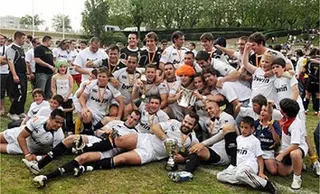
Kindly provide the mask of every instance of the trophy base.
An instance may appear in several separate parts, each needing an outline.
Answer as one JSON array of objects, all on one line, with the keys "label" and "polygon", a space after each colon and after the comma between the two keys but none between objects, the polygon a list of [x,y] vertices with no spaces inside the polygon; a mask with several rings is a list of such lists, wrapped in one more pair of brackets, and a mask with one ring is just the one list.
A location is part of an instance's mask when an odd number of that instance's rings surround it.
[{"label": "trophy base", "polygon": [[167,171],[177,171],[178,169],[178,165],[176,165],[176,164],[172,166],[173,165],[167,165],[166,163],[165,168]]}]

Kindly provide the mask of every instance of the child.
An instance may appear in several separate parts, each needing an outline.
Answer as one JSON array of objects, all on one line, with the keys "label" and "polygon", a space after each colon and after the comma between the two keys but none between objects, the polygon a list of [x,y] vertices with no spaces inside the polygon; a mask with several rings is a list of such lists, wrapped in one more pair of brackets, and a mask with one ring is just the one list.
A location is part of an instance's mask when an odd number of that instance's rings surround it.
[{"label": "child", "polygon": [[272,120],[272,116],[270,112],[272,113],[272,104],[268,103],[268,106],[263,105],[261,109],[260,115],[259,119],[255,120],[255,130],[253,134],[256,137],[260,140],[263,153],[262,157],[267,170],[273,175],[277,175],[277,165],[275,159],[275,150],[278,146],[280,142],[281,134],[281,129],[278,121]]},{"label": "child", "polygon": [[66,131],[70,132],[74,131],[72,111],[73,109],[72,99],[73,85],[74,84],[73,77],[69,74],[67,74],[68,62],[65,60],[57,60],[55,64],[55,65],[57,69],[57,74],[56,74],[52,77],[51,84],[51,90],[53,95],[59,94],[60,95],[64,98],[62,105],[63,108],[66,113]]},{"label": "child", "polygon": [[280,121],[280,125],[282,129],[282,135],[281,146],[279,154],[276,158],[277,163],[278,167],[278,173],[282,176],[286,176],[290,175],[293,170],[294,173],[291,188],[296,190],[301,188],[301,174],[303,163],[303,157],[307,154],[308,150],[308,146],[305,139],[306,132],[304,126],[304,121],[298,116],[299,110],[299,104],[294,99],[285,98],[280,101],[280,106],[283,117]]},{"label": "child", "polygon": [[237,137],[237,166],[230,165],[228,168],[222,171],[217,174],[217,179],[222,182],[233,184],[247,184],[254,188],[261,188],[270,192],[271,193],[276,193],[276,189],[274,185],[268,180],[266,180],[266,176],[264,174],[264,165],[262,157],[263,153],[261,149],[260,142],[252,133],[254,130],[254,121],[251,117],[245,116],[241,122],[241,135]]},{"label": "child", "polygon": [[61,95],[54,95],[50,100],[49,104],[50,104],[49,106],[45,106],[41,107],[36,115],[39,116],[44,116],[49,117],[52,111],[59,108],[60,109],[62,109],[61,105],[62,105],[64,99],[63,98]]},{"label": "child", "polygon": [[30,106],[28,113],[24,120],[22,121],[21,126],[26,124],[27,121],[35,115],[37,114],[40,109],[41,108],[49,105],[49,102],[44,100],[44,91],[42,89],[38,88],[35,88],[32,93],[33,101],[34,101]]}]

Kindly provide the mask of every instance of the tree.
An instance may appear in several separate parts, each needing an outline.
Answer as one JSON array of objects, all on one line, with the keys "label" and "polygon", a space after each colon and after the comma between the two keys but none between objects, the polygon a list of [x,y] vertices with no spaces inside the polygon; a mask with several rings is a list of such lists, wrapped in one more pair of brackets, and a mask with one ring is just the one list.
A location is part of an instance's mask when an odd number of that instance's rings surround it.
[{"label": "tree", "polygon": [[105,0],[86,0],[85,3],[85,9],[82,13],[82,25],[84,29],[84,32],[88,35],[92,35],[97,37],[101,37],[103,33],[104,35],[105,29],[105,25],[107,25],[108,24],[109,6],[108,2]]},{"label": "tree", "polygon": [[67,32],[68,31],[72,30],[71,23],[71,21],[68,15],[58,14],[59,15],[54,15],[54,17],[52,20],[53,23],[52,26],[55,30],[61,32],[63,29],[63,22],[64,24],[64,28]]},{"label": "tree", "polygon": [[[26,15],[22,17],[21,16],[19,23],[29,29],[32,28],[33,24],[33,17],[30,15]],[[34,15],[34,25],[36,28],[40,25],[44,23],[44,20],[41,20],[39,16],[40,15],[35,14],[37,15]]]},{"label": "tree", "polygon": [[131,0],[131,8],[130,12],[132,17],[132,21],[133,23],[137,28],[138,33],[138,37],[140,37],[140,29],[141,25],[144,21],[146,16],[143,4],[144,6],[144,1],[149,1],[147,0]]}]

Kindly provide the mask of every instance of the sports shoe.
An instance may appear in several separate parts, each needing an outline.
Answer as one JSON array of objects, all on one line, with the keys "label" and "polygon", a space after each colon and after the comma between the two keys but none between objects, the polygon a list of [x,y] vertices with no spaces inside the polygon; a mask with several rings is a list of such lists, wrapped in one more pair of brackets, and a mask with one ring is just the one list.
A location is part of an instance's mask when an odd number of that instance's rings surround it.
[{"label": "sports shoe", "polygon": [[14,121],[20,120],[19,116],[16,114],[12,114],[8,113],[7,116],[9,118]]},{"label": "sports shoe", "polygon": [[267,181],[267,183],[265,187],[263,188],[266,190],[270,193],[272,194],[276,194],[277,193],[277,189],[274,184],[270,181]]},{"label": "sports shoe", "polygon": [[84,173],[87,172],[93,171],[93,167],[91,166],[81,166],[83,165],[80,166],[76,168],[74,168],[74,176],[77,177],[78,177]]},{"label": "sports shoe", "polygon": [[185,171],[181,171],[179,172],[170,172],[168,173],[168,177],[175,182],[191,181],[193,177],[192,173]]},{"label": "sports shoe", "polygon": [[313,166],[313,170],[319,177],[320,175],[320,165],[319,161],[318,161],[314,163]]},{"label": "sports shoe", "polygon": [[45,187],[47,182],[47,177],[43,175],[39,175],[39,176],[34,177],[33,181],[37,183],[38,185],[38,187]]},{"label": "sports shoe", "polygon": [[29,161],[25,159],[22,159],[22,161],[29,170],[30,172],[36,175],[38,175],[41,171],[41,169],[39,169],[38,164],[38,162],[34,161]]},{"label": "sports shoe", "polygon": [[299,190],[301,188],[301,184],[302,182],[301,178],[294,175],[293,174],[294,178],[293,176],[293,181],[291,185],[291,188],[294,190]]}]

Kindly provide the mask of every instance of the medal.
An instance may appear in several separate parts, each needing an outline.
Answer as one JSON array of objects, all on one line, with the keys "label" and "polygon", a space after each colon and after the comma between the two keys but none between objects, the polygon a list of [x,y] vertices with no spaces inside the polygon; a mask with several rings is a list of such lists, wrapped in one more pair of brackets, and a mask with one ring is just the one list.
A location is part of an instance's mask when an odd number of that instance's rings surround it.
[{"label": "medal", "polygon": [[183,144],[181,148],[180,147],[180,152],[184,153],[185,151],[185,146]]},{"label": "medal", "polygon": [[141,97],[143,99],[145,99],[146,95],[145,97],[145,94],[142,94]]}]

